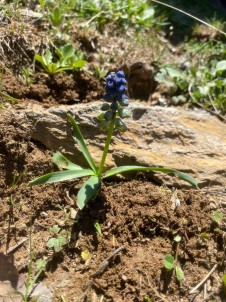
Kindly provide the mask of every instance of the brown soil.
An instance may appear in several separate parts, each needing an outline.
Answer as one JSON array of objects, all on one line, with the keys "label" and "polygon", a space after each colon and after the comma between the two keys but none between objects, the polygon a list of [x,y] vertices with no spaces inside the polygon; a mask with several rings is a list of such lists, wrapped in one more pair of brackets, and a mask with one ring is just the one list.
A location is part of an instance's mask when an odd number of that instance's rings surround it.
[{"label": "brown soil", "polygon": [[[24,140],[17,127],[12,120],[3,120],[1,124],[0,165],[0,180],[1,214],[0,227],[1,249],[4,253],[23,239],[28,238],[31,230],[32,248],[34,259],[48,259],[47,269],[42,276],[44,282],[54,287],[55,301],[59,301],[62,295],[69,301],[95,301],[93,297],[107,301],[145,301],[145,296],[151,297],[153,301],[190,301],[189,290],[194,286],[205,276],[215,263],[219,263],[217,271],[212,274],[207,287],[207,294],[214,294],[208,301],[215,301],[213,297],[219,297],[221,290],[223,251],[224,247],[221,233],[217,233],[211,218],[212,211],[216,207],[212,201],[218,201],[220,196],[211,196],[201,192],[181,190],[177,192],[181,205],[172,210],[172,190],[158,186],[148,181],[140,175],[135,180],[119,182],[104,183],[100,194],[96,200],[91,202],[85,210],[76,212],[76,221],[70,218],[75,198],[81,182],[67,182],[55,185],[38,186],[31,188],[27,188],[28,181],[54,169],[50,162],[51,152],[41,145],[28,139]],[[170,253],[175,254],[176,246],[173,239],[176,235],[180,235],[182,239],[178,249],[178,262],[182,268],[186,278],[181,283],[177,282],[175,276],[163,268],[163,259],[165,255]],[[70,233],[70,242],[58,253],[54,253],[46,246],[48,239],[53,236],[49,230],[55,223]],[[27,271],[29,252],[29,243],[27,241],[14,252],[15,265],[20,274]],[[102,263],[118,246],[123,249],[111,259],[103,271],[98,269]],[[94,226],[95,221],[99,223],[103,234],[98,234]],[[201,292],[194,301],[203,301],[203,292],[201,288]],[[82,252],[88,253],[88,259],[84,260],[81,256]],[[207,234],[207,239],[202,238],[202,234]]]},{"label": "brown soil", "polygon": [[[82,211],[77,211],[74,202],[82,181],[74,181],[28,188],[27,183],[36,177],[55,169],[50,160],[52,152],[39,143],[25,136],[12,119],[3,119],[0,110],[0,196],[1,204],[0,227],[0,251],[5,253],[23,239],[28,239],[13,252],[16,270],[20,274],[27,274],[30,253],[29,244],[30,233],[34,265],[37,259],[48,259],[47,268],[40,278],[45,284],[52,287],[54,292],[54,301],[62,301],[62,296],[67,301],[167,301],[171,302],[206,301],[221,301],[224,257],[223,225],[217,226],[212,219],[212,212],[221,206],[224,196],[182,189],[176,192],[181,204],[174,209],[172,200],[176,193],[174,188],[160,187],[146,179],[141,173],[133,181],[105,182],[98,197]],[[46,108],[60,103],[71,104],[80,101],[86,102],[102,98],[103,91],[101,80],[98,80],[84,72],[72,74],[58,74],[51,77],[37,71],[33,76],[33,82],[28,86],[7,61],[7,56],[3,56],[5,64],[3,87],[13,97],[21,99],[25,102],[41,102]],[[47,245],[48,240],[53,236],[49,229],[55,224],[69,233],[70,240],[59,253],[54,253]],[[177,282],[174,272],[167,271],[163,266],[164,256],[170,253],[177,256],[178,263],[184,271],[185,281]],[[188,292],[203,279],[215,264],[219,264],[203,287],[202,285],[194,295]],[[102,234],[98,233],[94,226],[97,221],[101,225]],[[93,43],[84,46],[89,39],[83,38],[83,47],[92,48]],[[182,238],[178,247],[174,239],[177,234]],[[119,248],[120,249],[108,262],[104,261]]]}]

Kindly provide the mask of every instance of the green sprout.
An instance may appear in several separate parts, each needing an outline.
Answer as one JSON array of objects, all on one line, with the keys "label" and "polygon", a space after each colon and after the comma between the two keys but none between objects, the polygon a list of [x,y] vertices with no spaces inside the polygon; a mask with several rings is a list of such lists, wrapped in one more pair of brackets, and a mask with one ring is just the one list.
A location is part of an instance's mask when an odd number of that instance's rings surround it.
[{"label": "green sprout", "polygon": [[107,135],[105,145],[100,163],[96,165],[88,149],[79,127],[73,117],[69,114],[67,114],[68,119],[72,125],[74,131],[74,135],[81,150],[90,168],[84,168],[71,162],[62,154],[58,151],[52,158],[53,162],[60,168],[65,169],[64,171],[55,172],[44,175],[30,182],[29,186],[52,183],[84,177],[90,176],[89,177],[78,192],[77,197],[77,206],[82,210],[90,200],[96,198],[101,187],[102,180],[115,175],[130,171],[154,171],[173,174],[193,185],[193,186],[197,188],[197,181],[189,175],[174,169],[168,168],[137,166],[136,165],[115,167],[104,172],[105,162],[108,152],[114,130],[118,130],[120,132],[125,132],[128,128],[122,119],[129,117],[131,111],[127,108],[129,103],[126,93],[126,84],[127,82],[123,71],[119,71],[116,73],[112,72],[106,78],[106,82],[105,89],[106,93],[104,97],[105,102],[101,106],[102,113],[98,117],[100,121],[100,128],[107,131]]},{"label": "green sprout", "polygon": [[69,233],[65,230],[61,230],[58,225],[55,225],[49,230],[55,235],[49,239],[47,245],[48,247],[53,249],[56,253],[61,251],[64,245],[66,245],[69,241]]},{"label": "green sprout", "polygon": [[164,266],[165,267],[167,271],[172,271],[173,273],[175,272],[176,279],[180,282],[180,281],[184,280],[184,273],[182,269],[178,263],[178,258],[179,244],[181,240],[181,236],[178,235],[174,237],[174,241],[176,242],[176,248],[175,257],[171,254],[167,254],[164,258],[163,262]]}]

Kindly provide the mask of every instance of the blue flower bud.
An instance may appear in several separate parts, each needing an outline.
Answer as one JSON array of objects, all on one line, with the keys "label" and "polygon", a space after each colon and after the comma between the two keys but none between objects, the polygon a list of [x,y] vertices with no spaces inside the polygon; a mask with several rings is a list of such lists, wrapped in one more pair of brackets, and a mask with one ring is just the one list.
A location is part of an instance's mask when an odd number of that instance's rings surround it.
[{"label": "blue flower bud", "polygon": [[116,74],[117,77],[125,78],[125,75],[123,71],[118,71]]},{"label": "blue flower bud", "polygon": [[110,109],[114,111],[116,111],[118,108],[118,103],[117,102],[113,102],[110,106]]},{"label": "blue flower bud", "polygon": [[109,80],[106,85],[107,88],[111,89],[115,87],[115,81],[111,80]]},{"label": "blue flower bud", "polygon": [[118,84],[116,86],[116,90],[121,93],[123,93],[127,90],[125,86],[126,85]]},{"label": "blue flower bud", "polygon": [[107,82],[109,80],[112,80],[115,76],[115,72],[111,72],[106,78]]}]

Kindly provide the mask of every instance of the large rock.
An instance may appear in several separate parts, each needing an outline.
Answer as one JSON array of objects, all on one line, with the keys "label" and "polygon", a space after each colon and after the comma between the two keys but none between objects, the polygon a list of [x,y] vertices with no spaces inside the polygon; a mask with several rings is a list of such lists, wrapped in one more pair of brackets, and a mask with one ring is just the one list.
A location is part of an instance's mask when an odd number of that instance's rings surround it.
[{"label": "large rock", "polygon": [[[168,167],[177,169],[189,173],[198,179],[202,186],[226,186],[226,125],[206,112],[198,110],[192,111],[176,107],[171,108],[157,107],[152,107],[131,101],[132,118],[127,120],[129,131],[123,134],[117,132],[113,137],[112,142],[107,159],[107,166],[114,166],[135,164],[138,165]],[[22,110],[13,112],[14,118],[21,127],[25,128],[30,134],[32,138],[43,143],[46,147],[55,151],[60,150],[73,156],[76,163],[85,165],[85,161],[79,150],[77,145],[72,136],[72,128],[66,117],[67,112],[71,113],[79,124],[80,128],[86,139],[92,155],[97,162],[100,160],[105,140],[106,134],[102,132],[98,129],[98,122],[96,117],[99,112],[99,103],[84,104],[69,106],[61,106],[47,110],[37,105],[30,105]]]}]

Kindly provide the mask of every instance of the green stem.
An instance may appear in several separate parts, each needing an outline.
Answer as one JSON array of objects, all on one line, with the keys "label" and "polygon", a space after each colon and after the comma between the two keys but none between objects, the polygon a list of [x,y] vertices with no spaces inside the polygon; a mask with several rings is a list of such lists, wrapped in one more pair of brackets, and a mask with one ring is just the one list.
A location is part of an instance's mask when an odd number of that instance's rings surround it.
[{"label": "green stem", "polygon": [[103,169],[106,158],[108,151],[111,140],[112,135],[113,133],[115,121],[116,115],[114,115],[110,123],[108,130],[108,132],[106,140],[104,149],[100,164],[98,171],[97,176],[100,177]]}]

